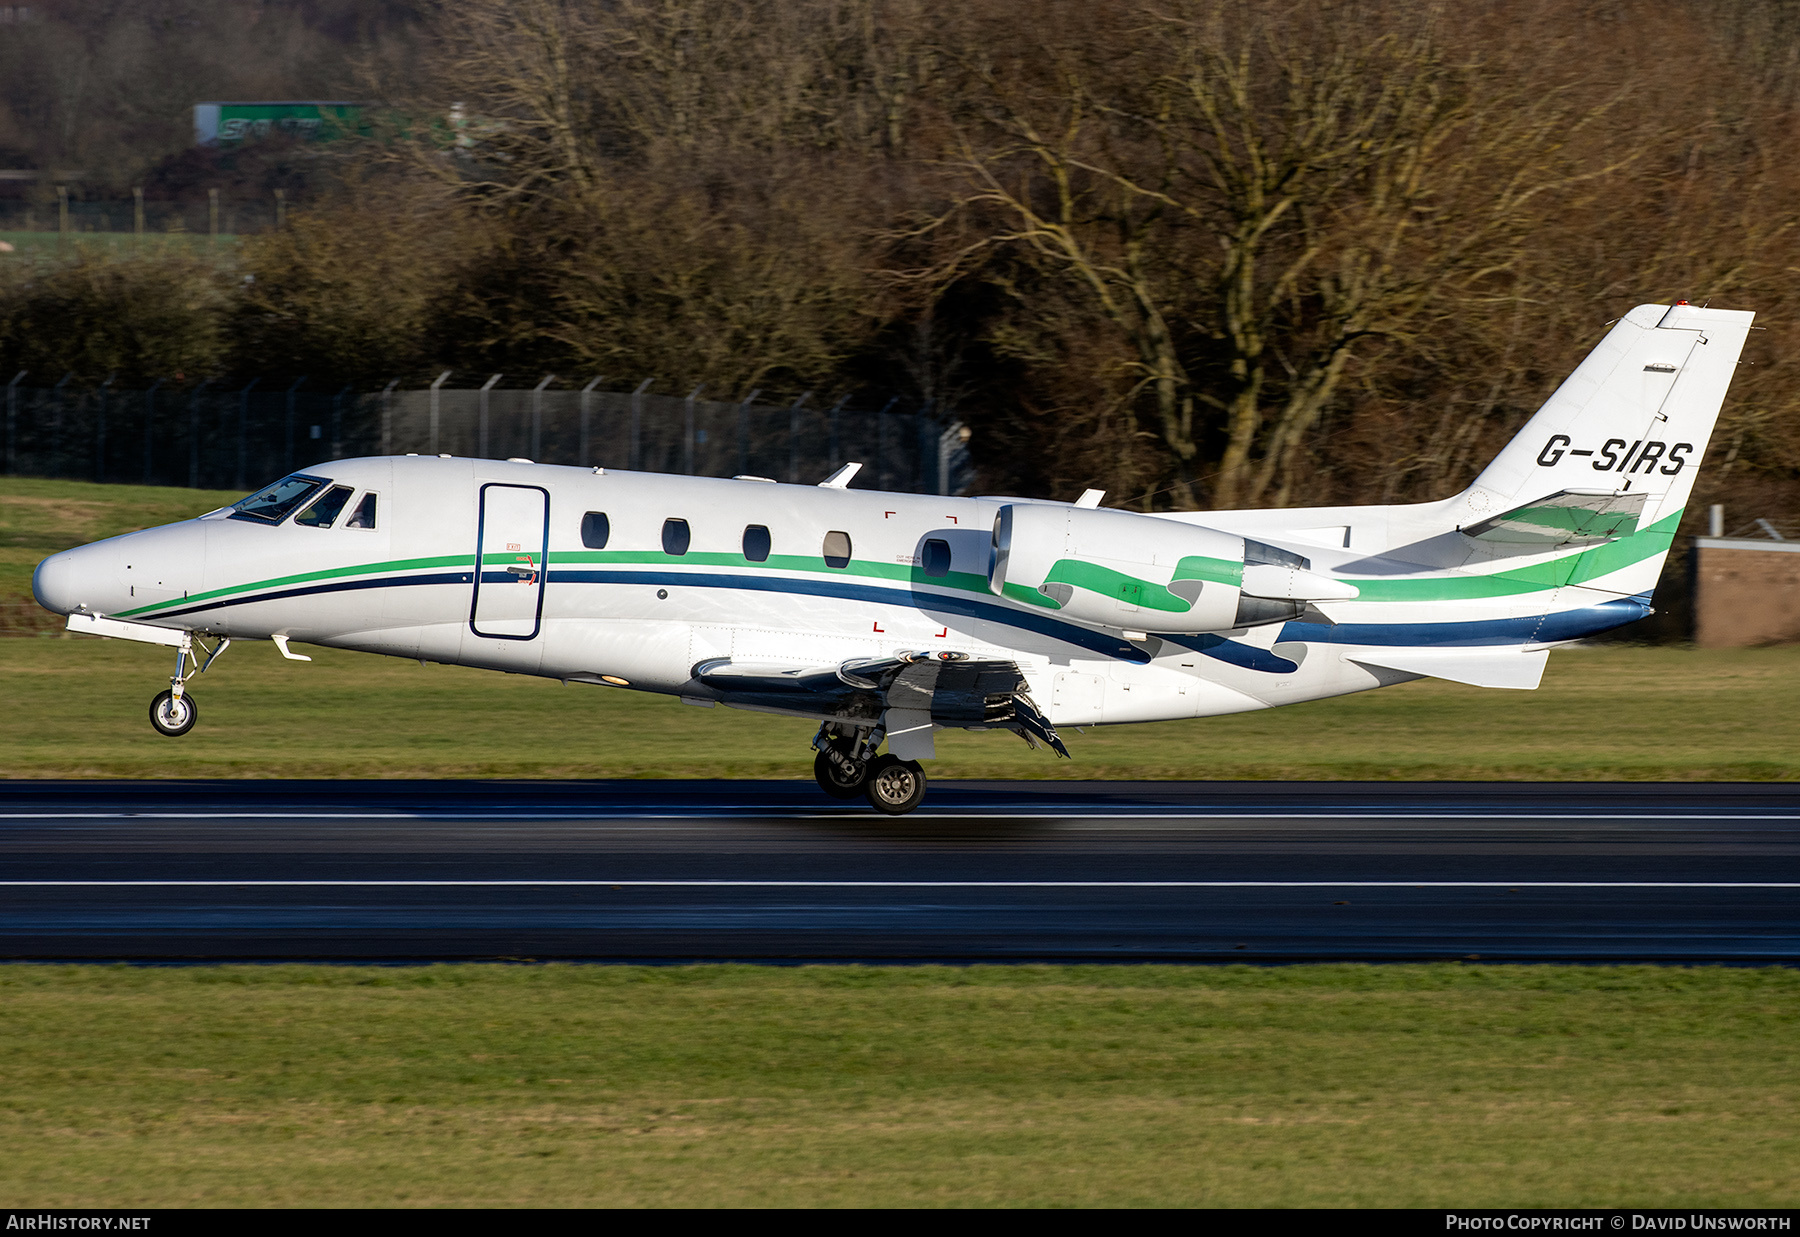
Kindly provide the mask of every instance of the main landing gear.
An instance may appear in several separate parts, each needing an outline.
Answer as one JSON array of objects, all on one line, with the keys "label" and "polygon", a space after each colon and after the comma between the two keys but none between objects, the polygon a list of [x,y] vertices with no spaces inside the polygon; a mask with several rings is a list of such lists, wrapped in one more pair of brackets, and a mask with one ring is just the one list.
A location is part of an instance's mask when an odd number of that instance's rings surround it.
[{"label": "main landing gear", "polygon": [[883,736],[881,730],[856,731],[826,723],[815,739],[815,778],[821,790],[833,798],[847,801],[863,796],[877,811],[890,815],[901,815],[916,809],[925,797],[928,781],[919,762],[899,759],[891,754],[875,754]]},{"label": "main landing gear", "polygon": [[[185,690],[188,680],[204,673],[231,643],[230,638],[224,638],[209,652],[196,636],[177,647],[177,668],[170,680],[170,688],[157,694],[150,703],[149,716],[153,728],[164,737],[180,737],[192,729],[198,720],[197,701]],[[202,663],[194,651],[194,646],[207,655]]]}]

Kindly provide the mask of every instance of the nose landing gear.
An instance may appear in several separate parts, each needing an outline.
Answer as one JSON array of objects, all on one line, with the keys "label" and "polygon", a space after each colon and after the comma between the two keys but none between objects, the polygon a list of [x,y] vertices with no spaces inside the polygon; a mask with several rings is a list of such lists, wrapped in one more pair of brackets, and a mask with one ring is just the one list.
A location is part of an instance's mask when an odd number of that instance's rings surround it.
[{"label": "nose landing gear", "polygon": [[[232,642],[229,638],[223,638],[209,652],[197,637],[188,637],[178,646],[176,674],[170,678],[170,687],[153,698],[149,710],[150,723],[158,733],[166,737],[179,737],[191,730],[198,720],[197,702],[185,691],[188,680],[204,673]],[[194,645],[207,655],[202,663],[194,653]],[[187,668],[192,663],[198,663],[190,673]]]},{"label": "nose landing gear", "polygon": [[814,764],[815,779],[822,791],[833,798],[847,801],[864,796],[874,809],[888,815],[906,814],[919,806],[925,795],[928,781],[919,762],[899,759],[891,754],[875,755],[885,734],[879,727],[869,730],[854,730],[826,723],[813,742],[817,753]]}]

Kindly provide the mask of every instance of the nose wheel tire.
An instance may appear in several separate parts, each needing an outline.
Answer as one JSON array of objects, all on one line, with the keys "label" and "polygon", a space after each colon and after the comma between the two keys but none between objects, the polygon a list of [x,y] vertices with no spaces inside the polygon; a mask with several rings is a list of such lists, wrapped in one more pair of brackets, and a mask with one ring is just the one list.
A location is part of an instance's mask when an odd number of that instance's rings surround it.
[{"label": "nose wheel tire", "polygon": [[864,792],[868,767],[851,761],[848,769],[833,758],[831,754],[821,751],[815,757],[814,771],[817,784],[824,793],[835,799],[850,800],[861,796]]},{"label": "nose wheel tire", "polygon": [[872,807],[885,814],[900,815],[912,811],[923,801],[927,786],[927,779],[919,763],[884,754],[870,763],[866,783],[866,795]]},{"label": "nose wheel tire", "polygon": [[177,701],[170,690],[164,690],[152,700],[149,710],[150,722],[158,733],[166,737],[179,737],[192,729],[197,720],[197,706],[191,694],[186,693]]}]

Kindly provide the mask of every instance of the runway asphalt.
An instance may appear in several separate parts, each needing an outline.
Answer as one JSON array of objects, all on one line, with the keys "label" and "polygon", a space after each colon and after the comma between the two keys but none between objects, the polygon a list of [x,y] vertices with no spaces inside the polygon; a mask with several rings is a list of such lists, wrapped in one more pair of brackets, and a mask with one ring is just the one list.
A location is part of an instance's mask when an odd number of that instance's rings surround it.
[{"label": "runway asphalt", "polygon": [[935,784],[925,809],[897,821],[826,799],[808,782],[168,782],[14,782],[0,785],[0,957],[22,959],[423,961],[461,959],[852,961],[1164,961],[1431,960],[1792,963],[1800,961],[1800,787],[1766,784],[960,782]]}]

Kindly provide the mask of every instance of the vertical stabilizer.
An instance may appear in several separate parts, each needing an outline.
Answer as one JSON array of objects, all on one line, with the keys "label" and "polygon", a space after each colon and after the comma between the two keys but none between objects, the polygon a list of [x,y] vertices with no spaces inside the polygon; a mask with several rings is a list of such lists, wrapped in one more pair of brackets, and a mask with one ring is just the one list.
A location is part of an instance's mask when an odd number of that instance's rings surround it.
[{"label": "vertical stabilizer", "polygon": [[1644,495],[1639,528],[1649,528],[1674,517],[1684,508],[1754,316],[1752,312],[1677,306],[1641,305],[1623,317],[1464,494],[1465,515],[1474,522],[1563,491]]}]

